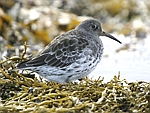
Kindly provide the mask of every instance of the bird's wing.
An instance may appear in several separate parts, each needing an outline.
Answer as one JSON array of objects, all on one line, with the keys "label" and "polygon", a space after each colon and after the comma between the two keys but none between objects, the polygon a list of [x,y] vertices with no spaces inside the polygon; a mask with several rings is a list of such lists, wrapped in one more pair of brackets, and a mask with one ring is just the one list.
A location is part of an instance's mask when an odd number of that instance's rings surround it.
[{"label": "bird's wing", "polygon": [[27,61],[19,65],[18,67],[24,68],[29,67],[36,66],[34,67],[39,66],[46,65],[54,67],[64,67],[69,65],[76,61],[77,59],[81,57],[80,54],[88,44],[88,40],[87,42],[86,38],[80,38],[79,39],[78,34],[73,34],[76,32],[68,33],[59,36],[54,39],[51,43],[47,45],[43,51],[35,57],[30,60]]}]

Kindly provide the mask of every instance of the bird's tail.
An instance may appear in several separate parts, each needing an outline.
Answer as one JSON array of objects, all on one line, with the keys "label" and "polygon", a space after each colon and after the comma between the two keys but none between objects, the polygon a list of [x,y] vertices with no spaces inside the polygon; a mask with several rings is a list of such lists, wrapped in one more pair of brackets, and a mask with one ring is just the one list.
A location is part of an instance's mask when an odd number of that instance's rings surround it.
[{"label": "bird's tail", "polygon": [[31,59],[24,61],[18,64],[16,68],[18,69],[22,69],[27,67],[26,63],[27,65],[27,62]]}]

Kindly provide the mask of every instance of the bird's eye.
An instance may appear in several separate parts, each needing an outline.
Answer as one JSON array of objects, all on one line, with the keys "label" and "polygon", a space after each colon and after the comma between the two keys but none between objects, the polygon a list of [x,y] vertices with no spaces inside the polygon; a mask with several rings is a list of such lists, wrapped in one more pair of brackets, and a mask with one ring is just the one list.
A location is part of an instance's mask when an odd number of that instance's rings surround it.
[{"label": "bird's eye", "polygon": [[96,30],[98,27],[97,25],[93,24],[91,26],[92,29]]}]

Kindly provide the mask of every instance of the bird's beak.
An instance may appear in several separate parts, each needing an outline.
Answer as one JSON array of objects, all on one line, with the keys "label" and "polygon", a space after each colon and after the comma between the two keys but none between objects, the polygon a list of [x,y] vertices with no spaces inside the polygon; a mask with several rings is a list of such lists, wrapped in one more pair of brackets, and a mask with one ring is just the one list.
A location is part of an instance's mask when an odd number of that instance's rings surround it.
[{"label": "bird's beak", "polygon": [[104,31],[102,31],[101,34],[101,36],[105,36],[110,38],[120,43],[121,44],[123,42],[121,42],[117,39],[108,33]]}]

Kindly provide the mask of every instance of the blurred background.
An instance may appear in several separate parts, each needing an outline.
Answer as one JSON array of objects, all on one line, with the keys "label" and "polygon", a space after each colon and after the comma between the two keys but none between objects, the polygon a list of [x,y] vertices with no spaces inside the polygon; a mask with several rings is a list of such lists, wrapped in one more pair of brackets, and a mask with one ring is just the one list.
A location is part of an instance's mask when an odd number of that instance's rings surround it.
[{"label": "blurred background", "polygon": [[82,21],[91,17],[95,18],[101,21],[103,29],[111,34],[122,42],[122,45],[108,38],[104,37],[99,37],[102,39],[104,46],[104,54],[102,59],[100,63],[97,67],[89,76],[93,78],[104,77],[104,81],[108,81],[120,72],[121,78],[130,81],[150,81],[150,43],[150,2],[147,0],[6,0],[0,0],[0,60],[4,60],[6,55],[8,57],[21,55],[24,48],[23,44],[26,42],[28,46],[27,51],[27,55],[36,55],[40,51],[51,41],[57,36],[70,30],[74,28]]}]

